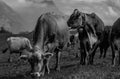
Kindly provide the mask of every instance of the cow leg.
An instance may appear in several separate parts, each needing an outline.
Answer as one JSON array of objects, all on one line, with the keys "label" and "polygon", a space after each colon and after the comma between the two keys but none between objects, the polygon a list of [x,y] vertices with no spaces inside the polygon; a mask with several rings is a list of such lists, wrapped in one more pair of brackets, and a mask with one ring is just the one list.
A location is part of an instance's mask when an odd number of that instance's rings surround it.
[{"label": "cow leg", "polygon": [[87,43],[84,43],[84,51],[85,57],[84,61],[85,59],[85,64],[88,64],[89,52],[88,54],[87,47]]},{"label": "cow leg", "polygon": [[50,72],[49,65],[49,60],[51,59],[47,59],[47,61],[45,65],[45,73],[46,71],[49,75]]},{"label": "cow leg", "polygon": [[115,48],[113,44],[113,41],[111,44],[112,56],[112,64],[114,67],[115,63]]},{"label": "cow leg", "polygon": [[83,60],[82,65],[85,65],[86,63],[86,54],[85,49],[83,49],[82,56],[83,56]]},{"label": "cow leg", "polygon": [[99,41],[92,47],[94,48],[90,51],[89,58],[89,64],[93,65],[91,64],[93,64],[93,60],[95,55],[95,53],[100,43],[100,41]]},{"label": "cow leg", "polygon": [[80,52],[80,64],[83,65],[84,59],[84,47],[82,42],[80,42],[81,49]]},{"label": "cow leg", "polygon": [[120,64],[120,50],[119,48],[118,53],[119,57],[117,58],[119,58],[118,63],[119,66]]},{"label": "cow leg", "polygon": [[80,54],[81,54],[80,57],[80,64],[83,65],[84,59],[84,53],[83,49],[81,49]]},{"label": "cow leg", "polygon": [[59,49],[56,48],[56,65],[55,70],[61,71],[60,70],[60,57],[61,51],[60,53]]},{"label": "cow leg", "polygon": [[101,58],[103,54],[103,49],[100,45],[100,54],[99,58]]},{"label": "cow leg", "polygon": [[49,66],[47,63],[46,65],[45,69],[46,67],[46,71],[49,75],[50,71]]},{"label": "cow leg", "polygon": [[85,53],[83,49],[81,52],[81,56],[80,63],[81,65],[85,65]]},{"label": "cow leg", "polygon": [[104,49],[104,53],[103,58],[107,57],[106,56],[106,54],[108,47]]},{"label": "cow leg", "polygon": [[12,62],[12,57],[11,56],[13,52],[10,51],[9,58],[8,57],[8,62]]}]

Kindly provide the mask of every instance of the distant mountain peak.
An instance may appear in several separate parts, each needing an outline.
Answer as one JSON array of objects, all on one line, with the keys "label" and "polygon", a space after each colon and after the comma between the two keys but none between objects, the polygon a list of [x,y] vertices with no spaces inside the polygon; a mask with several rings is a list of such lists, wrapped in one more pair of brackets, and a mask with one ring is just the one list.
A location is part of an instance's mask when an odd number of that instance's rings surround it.
[{"label": "distant mountain peak", "polygon": [[10,32],[10,29],[13,33],[17,33],[21,30],[21,26],[23,26],[22,21],[22,19],[14,10],[1,0],[0,1],[0,27],[5,27],[5,29],[9,30]]}]

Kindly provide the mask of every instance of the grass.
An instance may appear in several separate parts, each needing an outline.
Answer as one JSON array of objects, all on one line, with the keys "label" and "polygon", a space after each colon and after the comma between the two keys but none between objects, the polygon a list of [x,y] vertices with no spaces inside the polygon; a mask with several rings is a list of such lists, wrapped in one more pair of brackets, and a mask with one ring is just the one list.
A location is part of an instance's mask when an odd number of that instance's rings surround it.
[{"label": "grass", "polygon": [[[61,66],[61,71],[56,71],[54,70],[55,64],[55,57],[52,57],[51,61],[50,62],[50,67],[51,71],[50,74],[44,74],[46,75],[40,78],[41,79],[120,79],[120,68],[119,66],[113,67],[111,65],[111,50],[109,49],[107,53],[107,57],[104,59],[99,59],[99,50],[97,50],[94,61],[94,65],[88,65],[82,66],[84,65],[79,65],[79,58],[75,58],[75,53],[79,53],[79,50],[78,52],[76,48],[75,50],[69,48],[68,51],[66,51],[62,52],[60,64]],[[2,34],[4,35],[0,35],[0,51],[0,79],[32,79],[28,74],[28,73],[30,70],[30,65],[26,62],[20,61],[22,62],[16,62],[18,55],[14,55],[12,56],[14,60],[13,61],[15,62],[9,63],[7,61],[9,54],[8,52],[4,54],[3,55],[1,51],[6,47],[5,39],[10,35],[6,35]]]}]

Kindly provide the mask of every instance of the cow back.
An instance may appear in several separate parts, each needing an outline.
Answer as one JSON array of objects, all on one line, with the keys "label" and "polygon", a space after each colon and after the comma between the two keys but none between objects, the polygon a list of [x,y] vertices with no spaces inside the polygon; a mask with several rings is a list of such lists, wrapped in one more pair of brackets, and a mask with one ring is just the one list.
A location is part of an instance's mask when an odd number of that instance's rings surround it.
[{"label": "cow back", "polygon": [[104,30],[104,22],[100,19],[102,18],[98,18],[100,17],[94,13],[90,13],[92,14],[87,14],[87,21],[89,24],[93,24],[94,27],[97,33],[102,33]]},{"label": "cow back", "polygon": [[115,36],[120,37],[120,18],[118,18],[115,22],[112,27],[112,32],[111,33]]},{"label": "cow back", "polygon": [[26,48],[27,43],[28,39],[27,38],[19,37],[11,37],[7,39],[8,46],[9,46],[11,50],[18,50]]}]

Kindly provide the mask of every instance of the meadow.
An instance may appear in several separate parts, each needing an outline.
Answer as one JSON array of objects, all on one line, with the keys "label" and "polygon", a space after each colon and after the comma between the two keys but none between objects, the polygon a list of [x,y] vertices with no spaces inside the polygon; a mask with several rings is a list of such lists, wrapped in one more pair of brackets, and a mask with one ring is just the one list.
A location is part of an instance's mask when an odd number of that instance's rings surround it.
[{"label": "meadow", "polygon": [[[111,50],[110,48],[108,49],[106,58],[104,60],[103,58],[99,59],[99,49],[97,50],[94,61],[94,65],[81,65],[79,64],[80,58],[81,57],[77,57],[76,59],[76,53],[80,53],[78,49],[78,48],[77,44],[74,49],[69,47],[70,48],[66,48],[64,52],[62,52],[60,64],[61,66],[61,71],[56,71],[54,70],[55,64],[55,56],[53,56],[50,62],[50,67],[51,71],[50,74],[44,74],[46,75],[40,78],[41,79],[120,79],[120,68],[119,66],[113,67],[111,65],[111,58],[112,58],[111,54]],[[11,63],[10,64],[7,60],[9,55],[9,51],[4,54],[2,52],[3,49],[7,46],[6,41],[6,37],[7,39],[10,35],[11,36],[10,34],[2,33],[0,35],[0,79],[32,79],[30,75],[28,74],[30,70],[30,66],[28,62],[21,61],[17,62],[16,60],[18,57],[18,55],[16,54],[12,55],[13,59],[13,62]],[[32,41],[32,34],[30,33],[31,34],[12,35],[13,36],[24,36],[28,38]]]}]

